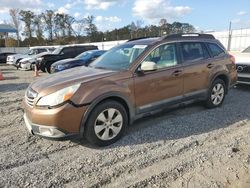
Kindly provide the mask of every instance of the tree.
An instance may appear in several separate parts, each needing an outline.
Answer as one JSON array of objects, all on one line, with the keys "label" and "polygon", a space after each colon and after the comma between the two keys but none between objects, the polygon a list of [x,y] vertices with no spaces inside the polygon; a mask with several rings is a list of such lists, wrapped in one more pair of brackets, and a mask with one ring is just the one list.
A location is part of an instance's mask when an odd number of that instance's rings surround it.
[{"label": "tree", "polygon": [[72,26],[75,22],[75,18],[67,14],[64,14],[64,20],[65,28],[67,31],[67,33],[68,37],[72,36],[73,29]]},{"label": "tree", "polygon": [[161,37],[164,33],[165,31],[167,35],[166,27],[167,29],[167,20],[164,18],[162,18],[159,23],[160,30],[159,31],[160,33],[159,34]]},{"label": "tree", "polygon": [[94,23],[94,19],[95,17],[91,15],[92,16],[89,16],[86,18],[85,19],[86,26],[85,29],[86,32],[88,37],[90,38],[90,41],[94,41],[95,40],[95,36],[97,32],[97,28],[95,24]]},{"label": "tree", "polygon": [[10,8],[9,13],[12,19],[13,24],[15,27],[17,31],[16,34],[17,32],[17,46],[20,46],[20,28],[21,30],[20,25],[19,10],[20,9],[11,9]]},{"label": "tree", "polygon": [[42,17],[45,23],[45,27],[48,32],[49,36],[49,40],[52,41],[53,39],[53,25],[54,11],[50,10],[46,10],[45,13],[42,14]]},{"label": "tree", "polygon": [[19,19],[25,23],[25,26],[24,35],[30,39],[32,38],[33,29],[32,26],[33,20],[35,16],[33,12],[29,10],[28,11],[22,10],[21,10],[19,14],[21,18]]},{"label": "tree", "polygon": [[43,15],[41,14],[37,15],[35,15],[33,21],[34,28],[38,41],[42,42],[43,40],[43,32],[44,28],[42,20]]}]

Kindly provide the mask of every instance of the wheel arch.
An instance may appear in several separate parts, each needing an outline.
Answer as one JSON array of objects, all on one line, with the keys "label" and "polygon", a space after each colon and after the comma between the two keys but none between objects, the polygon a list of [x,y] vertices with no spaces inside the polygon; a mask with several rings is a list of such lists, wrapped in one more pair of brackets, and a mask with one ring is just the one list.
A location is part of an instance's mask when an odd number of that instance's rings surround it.
[{"label": "wheel arch", "polygon": [[88,109],[84,114],[81,121],[80,130],[80,135],[82,136],[84,132],[85,128],[85,125],[88,120],[90,114],[95,107],[101,103],[108,100],[112,100],[118,102],[123,105],[127,113],[128,117],[129,124],[133,123],[135,115],[135,112],[132,104],[130,103],[128,98],[122,94],[117,92],[111,92],[102,95],[96,99],[92,102],[91,103]]},{"label": "wheel arch", "polygon": [[228,75],[225,73],[219,73],[215,75],[212,79],[210,83],[210,87],[211,86],[213,82],[217,79],[219,79],[223,80],[226,86],[226,95],[228,92],[230,83],[230,79]]}]

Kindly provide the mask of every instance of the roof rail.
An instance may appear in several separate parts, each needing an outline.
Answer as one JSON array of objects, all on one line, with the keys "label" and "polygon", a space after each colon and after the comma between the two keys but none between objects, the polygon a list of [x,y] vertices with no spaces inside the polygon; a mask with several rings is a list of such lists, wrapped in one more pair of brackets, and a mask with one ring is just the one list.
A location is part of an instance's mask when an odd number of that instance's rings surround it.
[{"label": "roof rail", "polygon": [[142,39],[152,38],[152,36],[148,37],[144,37],[134,38],[127,41],[127,42],[134,41]]},{"label": "roof rail", "polygon": [[215,39],[215,37],[213,35],[209,34],[192,33],[191,33],[182,33],[178,34],[172,34],[165,36],[162,37],[162,39],[180,39],[184,37],[187,38],[194,38],[198,37],[204,39]]}]

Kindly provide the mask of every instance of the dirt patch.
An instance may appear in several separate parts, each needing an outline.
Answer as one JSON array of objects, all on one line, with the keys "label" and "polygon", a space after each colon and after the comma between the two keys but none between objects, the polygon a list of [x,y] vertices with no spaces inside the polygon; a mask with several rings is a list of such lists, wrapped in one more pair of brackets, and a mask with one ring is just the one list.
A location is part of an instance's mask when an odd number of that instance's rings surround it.
[{"label": "dirt patch", "polygon": [[1,71],[6,75],[6,80],[0,82],[0,183],[0,187],[181,187],[185,188],[208,187],[249,188],[250,166],[250,87],[240,86],[230,90],[222,107],[215,109],[208,110],[200,104],[193,104],[180,108],[176,108],[138,121],[128,128],[127,135],[113,145],[103,148],[96,148],[91,146],[83,139],[78,139],[62,141],[54,141],[30,135],[25,128],[23,117],[22,100],[27,86],[35,79],[32,72],[18,71],[10,66],[0,66]]}]

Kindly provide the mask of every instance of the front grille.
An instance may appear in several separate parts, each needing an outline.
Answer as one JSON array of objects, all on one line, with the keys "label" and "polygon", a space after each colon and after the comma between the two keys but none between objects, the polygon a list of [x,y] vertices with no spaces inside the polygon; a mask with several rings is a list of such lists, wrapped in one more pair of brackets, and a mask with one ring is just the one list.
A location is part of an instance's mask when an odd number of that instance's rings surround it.
[{"label": "front grille", "polygon": [[238,73],[250,73],[250,65],[238,64],[237,63],[236,68]]},{"label": "front grille", "polygon": [[35,92],[32,88],[28,88],[25,95],[25,100],[28,105],[32,107],[34,106],[34,103],[35,99],[37,96],[38,95],[37,92]]}]

